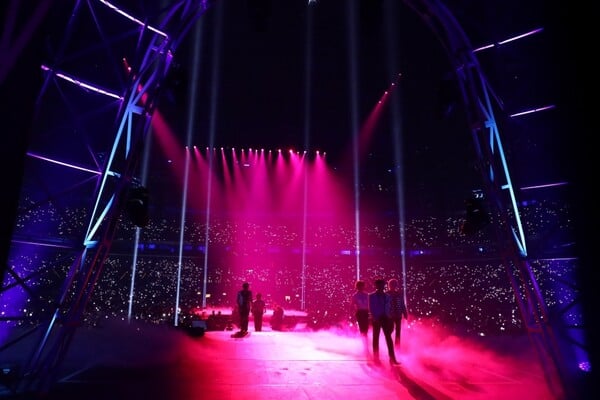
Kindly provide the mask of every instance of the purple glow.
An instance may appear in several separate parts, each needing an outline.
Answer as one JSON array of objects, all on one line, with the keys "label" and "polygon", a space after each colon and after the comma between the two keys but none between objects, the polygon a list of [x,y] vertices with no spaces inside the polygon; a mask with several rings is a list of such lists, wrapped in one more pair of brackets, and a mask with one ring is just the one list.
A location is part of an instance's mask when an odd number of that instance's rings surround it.
[{"label": "purple glow", "polygon": [[55,160],[36,154],[27,151],[27,155],[31,157],[50,162],[56,164],[68,167],[82,171],[87,172],[98,175],[101,175],[101,172],[99,171],[94,170],[78,166]]},{"label": "purple glow", "polygon": [[499,42],[481,46],[473,50],[474,53],[491,48],[503,45],[510,42],[530,36],[539,33],[544,30],[542,29],[544,28],[538,28],[533,30],[507,39]]},{"label": "purple glow", "polygon": [[526,33],[507,39],[498,43],[500,45],[526,37],[540,32],[543,31],[543,28],[539,28],[535,29]]},{"label": "purple glow", "polygon": [[585,362],[580,362],[579,365],[580,370],[587,372],[591,372],[591,363],[588,361],[583,361]]},{"label": "purple glow", "polygon": [[118,95],[99,88],[95,87],[90,84],[81,81],[71,76],[67,75],[63,73],[53,71],[52,69],[42,64],[41,68],[46,71],[54,72],[55,76],[56,76],[74,84],[85,89],[114,98],[119,100],[123,100],[123,97]]},{"label": "purple glow", "polygon": [[521,186],[520,190],[527,190],[544,188],[553,187],[563,186],[568,184],[568,182],[558,182],[556,183],[546,184],[542,185],[538,185],[522,187]]},{"label": "purple glow", "polygon": [[128,14],[122,10],[105,0],[100,0],[101,3],[105,4],[105,5],[121,15],[127,18],[143,27],[147,27],[150,31],[154,32],[164,37],[164,38],[168,38],[168,35],[158,29],[146,24],[140,20]]},{"label": "purple glow", "polygon": [[14,243],[27,244],[31,244],[31,245],[48,247],[61,248],[69,248],[69,249],[73,247],[72,245],[62,245],[46,243],[35,241],[13,240]]},{"label": "purple glow", "polygon": [[513,114],[510,115],[510,117],[515,117],[533,113],[547,110],[556,108],[555,107],[555,105],[549,105],[547,106],[536,108]]}]

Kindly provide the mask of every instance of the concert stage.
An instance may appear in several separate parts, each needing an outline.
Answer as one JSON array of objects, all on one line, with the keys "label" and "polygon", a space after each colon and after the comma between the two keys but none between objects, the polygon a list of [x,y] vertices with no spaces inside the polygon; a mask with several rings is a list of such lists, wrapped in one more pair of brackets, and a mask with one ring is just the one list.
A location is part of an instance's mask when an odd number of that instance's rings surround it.
[{"label": "concert stage", "polygon": [[[527,338],[504,338],[476,343],[436,332],[422,326],[404,326],[402,348],[397,353],[400,366],[389,366],[383,337],[381,341],[381,365],[375,364],[365,350],[362,340],[354,331],[271,331],[268,324],[263,332],[254,332],[251,323],[249,336],[239,339],[233,338],[230,331],[208,331],[200,337],[191,336],[181,329],[164,326],[142,326],[122,322],[108,324],[100,328],[80,329],[58,376],[58,381],[44,398],[61,400],[70,399],[186,399],[232,400],[241,398],[289,400],[328,399],[404,399],[433,400],[553,399]],[[21,393],[0,392],[10,398],[30,398]],[[17,362],[18,357],[15,353],[12,361]]]}]

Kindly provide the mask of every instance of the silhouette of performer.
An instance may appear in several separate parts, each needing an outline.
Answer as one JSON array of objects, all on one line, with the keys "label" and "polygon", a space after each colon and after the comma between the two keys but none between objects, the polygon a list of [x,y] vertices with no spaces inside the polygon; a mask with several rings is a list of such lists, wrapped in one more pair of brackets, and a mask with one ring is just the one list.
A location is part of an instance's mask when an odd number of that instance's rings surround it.
[{"label": "silhouette of performer", "polygon": [[249,289],[249,282],[244,282],[242,288],[237,294],[237,302],[236,302],[240,319],[240,333],[248,333],[249,316],[253,299],[252,297],[252,293]]},{"label": "silhouette of performer", "polygon": [[273,314],[271,318],[271,326],[273,330],[277,331],[281,331],[283,328],[283,324],[284,312],[283,308],[279,305],[276,305],[274,309]]},{"label": "silhouette of performer", "polygon": [[398,365],[395,355],[394,344],[392,338],[392,333],[393,327],[391,319],[391,298],[389,294],[384,291],[386,285],[386,281],[380,278],[375,280],[375,291],[369,294],[369,311],[371,315],[373,331],[372,341],[374,361],[379,364],[379,340],[380,332],[383,331],[389,355],[389,361],[391,365]]},{"label": "silhouette of performer", "polygon": [[369,354],[368,332],[369,324],[369,303],[368,294],[365,289],[365,283],[362,279],[355,282],[355,287],[356,291],[352,294],[351,300],[360,335],[362,339],[363,349],[366,358],[368,358]]},{"label": "silhouette of performer", "polygon": [[252,309],[251,311],[253,315],[255,332],[259,332],[262,331],[263,316],[266,311],[266,305],[262,298],[262,294],[257,292],[256,299],[252,304]]},{"label": "silhouette of performer", "polygon": [[392,278],[388,282],[388,293],[391,299],[391,311],[392,327],[395,333],[395,340],[394,341],[397,348],[400,348],[401,338],[401,327],[402,317],[408,320],[407,308],[404,299],[404,297],[397,279]]},{"label": "silhouette of performer", "polygon": [[361,280],[357,280],[355,284],[355,293],[351,296],[351,301],[359,330],[360,334],[366,337],[368,333],[369,321],[369,301],[368,294],[365,289],[365,282]]}]

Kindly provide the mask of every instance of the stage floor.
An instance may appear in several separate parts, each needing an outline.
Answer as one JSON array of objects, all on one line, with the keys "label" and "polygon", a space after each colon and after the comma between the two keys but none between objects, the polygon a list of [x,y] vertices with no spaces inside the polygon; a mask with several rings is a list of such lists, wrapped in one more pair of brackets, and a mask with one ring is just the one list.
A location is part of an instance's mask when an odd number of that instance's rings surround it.
[{"label": "stage floor", "polygon": [[[236,400],[241,398],[282,400],[369,399],[467,400],[520,399],[553,399],[535,357],[530,351],[528,339],[499,339],[491,346],[469,342],[453,336],[445,336],[424,328],[404,327],[401,347],[396,351],[400,366],[390,366],[383,337],[380,345],[381,365],[373,363],[369,342],[367,348],[356,332],[338,331],[270,331],[254,332],[251,325],[249,336],[241,339],[232,337],[232,331],[208,331],[197,337],[171,327],[142,327],[116,323],[102,328],[87,329],[78,334],[61,369],[58,381],[44,399],[121,399]],[[12,398],[25,398],[16,393]]]}]

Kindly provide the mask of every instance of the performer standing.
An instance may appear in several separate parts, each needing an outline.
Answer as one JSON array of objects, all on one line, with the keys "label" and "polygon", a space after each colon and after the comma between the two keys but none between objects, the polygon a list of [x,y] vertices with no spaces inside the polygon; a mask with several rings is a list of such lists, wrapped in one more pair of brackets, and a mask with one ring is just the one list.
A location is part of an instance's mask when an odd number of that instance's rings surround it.
[{"label": "performer standing", "polygon": [[254,322],[254,327],[256,332],[262,331],[263,316],[266,311],[266,305],[262,298],[262,294],[257,292],[256,299],[252,304],[252,311]]},{"label": "performer standing", "polygon": [[365,289],[365,283],[362,279],[355,282],[355,289],[356,289],[351,298],[351,302],[358,327],[359,332],[362,338],[365,355],[368,357],[368,339],[369,317],[369,300],[367,291]]},{"label": "performer standing", "polygon": [[397,279],[393,278],[388,281],[388,293],[391,299],[391,316],[393,327],[395,330],[395,344],[398,349],[400,347],[401,339],[401,327],[402,318],[408,319],[407,307],[404,300],[404,296]]},{"label": "performer standing", "polygon": [[376,291],[369,293],[369,310],[371,315],[373,331],[372,341],[374,362],[379,363],[379,340],[380,332],[383,331],[388,351],[390,365],[398,365],[395,354],[394,344],[392,338],[392,333],[393,327],[391,319],[391,299],[388,293],[384,291],[386,284],[385,279],[375,279],[375,285]]},{"label": "performer standing", "polygon": [[249,289],[249,282],[244,282],[242,288],[237,294],[237,303],[238,311],[240,319],[240,333],[244,334],[248,332],[249,316],[253,299],[252,297],[252,293]]}]

